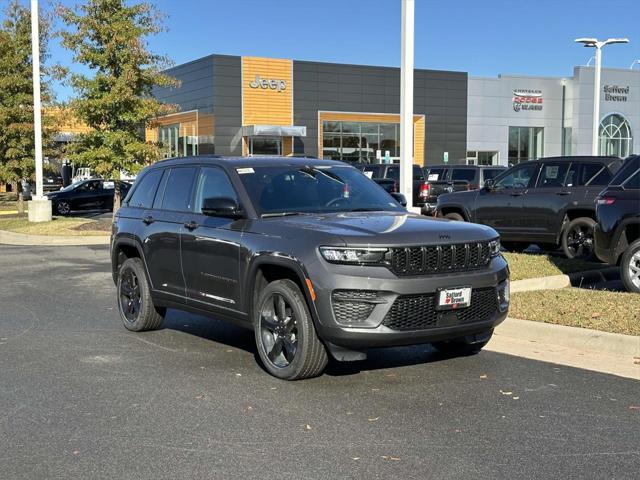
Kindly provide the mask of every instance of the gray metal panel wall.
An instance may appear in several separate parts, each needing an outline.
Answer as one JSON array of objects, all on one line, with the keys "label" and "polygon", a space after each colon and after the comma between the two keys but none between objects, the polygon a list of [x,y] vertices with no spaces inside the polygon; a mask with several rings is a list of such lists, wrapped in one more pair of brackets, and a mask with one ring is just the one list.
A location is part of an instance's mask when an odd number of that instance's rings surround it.
[{"label": "gray metal panel wall", "polygon": [[[334,64],[300,61],[294,61],[294,125],[307,125],[307,137],[301,139],[305,154],[318,156],[318,111],[368,112],[373,113],[399,113],[400,99],[400,70],[396,68]],[[467,72],[416,70],[414,76],[414,114],[425,114],[425,164],[442,163],[444,151],[449,152],[449,158],[452,163],[466,158],[467,104]]]},{"label": "gray metal panel wall", "polygon": [[213,63],[214,56],[208,56],[169,69],[163,72],[167,75],[178,79],[181,84],[177,87],[157,87],[153,89],[152,95],[162,102],[178,105],[178,111],[200,110],[209,113],[213,112],[213,84],[214,80]]},{"label": "gray metal panel wall", "polygon": [[213,62],[214,79],[212,92],[215,128],[215,153],[219,155],[242,155],[242,143],[241,128],[242,124],[241,67],[241,56],[213,55]]}]

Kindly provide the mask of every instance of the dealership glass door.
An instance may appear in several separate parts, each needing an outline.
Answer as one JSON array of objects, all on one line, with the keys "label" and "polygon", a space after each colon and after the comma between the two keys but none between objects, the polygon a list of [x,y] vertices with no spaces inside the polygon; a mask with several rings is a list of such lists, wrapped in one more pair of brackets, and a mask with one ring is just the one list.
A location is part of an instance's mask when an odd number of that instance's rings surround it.
[{"label": "dealership glass door", "polygon": [[536,159],[543,156],[544,132],[544,127],[509,127],[508,146],[508,160],[510,164],[516,164],[524,161]]},{"label": "dealership glass door", "polygon": [[278,156],[282,154],[282,137],[253,136],[255,137],[249,137],[249,155],[254,156],[269,155],[274,156]]}]

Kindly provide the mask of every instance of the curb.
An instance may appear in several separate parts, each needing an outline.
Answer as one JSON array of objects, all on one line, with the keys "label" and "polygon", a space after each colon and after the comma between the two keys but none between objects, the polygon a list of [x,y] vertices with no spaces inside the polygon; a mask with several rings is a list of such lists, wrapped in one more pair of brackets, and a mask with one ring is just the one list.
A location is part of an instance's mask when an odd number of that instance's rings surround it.
[{"label": "curb", "polygon": [[512,293],[540,290],[545,290],[560,289],[573,286],[579,286],[592,284],[610,280],[617,277],[619,269],[616,267],[605,268],[567,274],[542,277],[512,281],[510,287]]},{"label": "curb", "polygon": [[104,245],[109,245],[110,241],[110,235],[101,236],[57,236],[35,235],[23,234],[5,231],[0,231],[0,244],[19,246],[81,246]]},{"label": "curb", "polygon": [[496,333],[502,336],[579,349],[596,351],[619,356],[640,356],[640,337],[636,336],[598,331],[590,329],[552,324],[511,318],[510,317],[496,328]]}]

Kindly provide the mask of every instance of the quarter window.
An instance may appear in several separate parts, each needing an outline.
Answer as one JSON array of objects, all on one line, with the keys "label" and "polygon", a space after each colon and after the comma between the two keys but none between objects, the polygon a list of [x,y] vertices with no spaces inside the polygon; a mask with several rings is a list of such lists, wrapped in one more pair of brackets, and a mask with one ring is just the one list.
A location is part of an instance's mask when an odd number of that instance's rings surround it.
[{"label": "quarter window", "polygon": [[639,170],[623,184],[624,189],[627,190],[639,190],[640,188],[640,170]]},{"label": "quarter window", "polygon": [[186,168],[173,168],[170,172],[165,189],[162,205],[163,209],[175,211],[188,211],[192,209],[191,200],[191,189],[196,170],[193,166]]},{"label": "quarter window", "polygon": [[581,182],[582,185],[595,186],[604,186],[608,184],[611,178],[611,175],[607,168],[603,165],[595,164],[585,164],[582,171]]},{"label": "quarter window", "polygon": [[161,170],[154,170],[143,176],[143,177],[136,181],[137,185],[134,190],[132,196],[128,202],[129,206],[143,208],[151,208],[163,171]]}]

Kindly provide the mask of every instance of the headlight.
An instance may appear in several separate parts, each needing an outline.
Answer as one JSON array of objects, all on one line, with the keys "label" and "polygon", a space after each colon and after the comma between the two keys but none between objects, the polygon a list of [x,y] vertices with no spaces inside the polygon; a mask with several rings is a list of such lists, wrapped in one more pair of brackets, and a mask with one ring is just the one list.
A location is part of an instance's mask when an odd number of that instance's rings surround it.
[{"label": "headlight", "polygon": [[332,247],[320,247],[320,252],[324,259],[332,263],[363,264],[378,264],[382,262],[387,252],[387,248],[354,248]]},{"label": "headlight", "polygon": [[501,249],[500,240],[496,239],[489,242],[489,247],[491,255],[491,257],[495,257],[500,254],[500,247]]},{"label": "headlight", "polygon": [[503,312],[508,310],[510,299],[510,283],[508,278],[500,283],[497,290],[498,294],[498,299],[500,311]]}]

